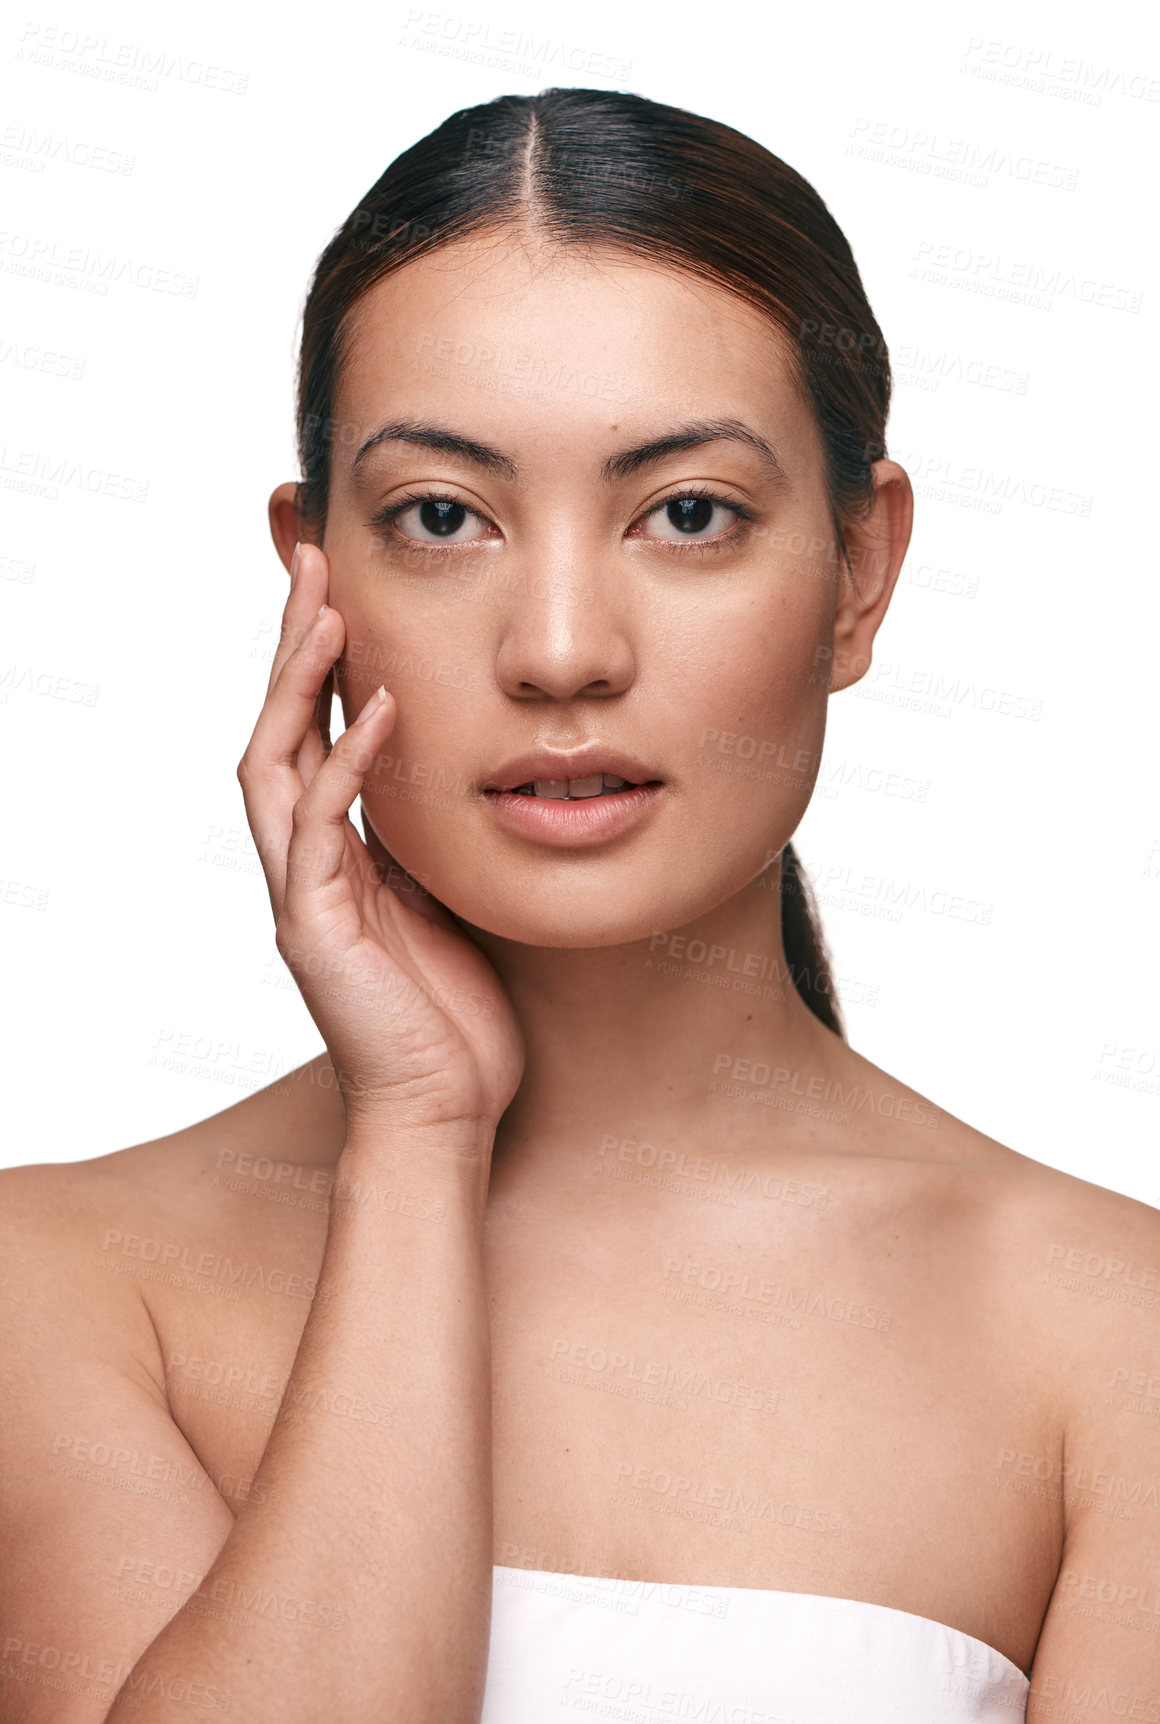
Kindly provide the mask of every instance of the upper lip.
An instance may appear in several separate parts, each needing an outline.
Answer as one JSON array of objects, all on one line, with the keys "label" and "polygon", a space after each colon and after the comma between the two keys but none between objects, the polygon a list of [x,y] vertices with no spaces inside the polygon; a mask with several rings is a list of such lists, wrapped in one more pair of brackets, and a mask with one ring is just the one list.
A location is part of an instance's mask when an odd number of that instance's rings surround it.
[{"label": "upper lip", "polygon": [[626,753],[599,743],[592,743],[581,749],[566,753],[530,753],[512,759],[483,781],[481,790],[508,791],[538,780],[560,781],[587,778],[599,774],[619,777],[632,784],[655,782],[661,777],[652,768]]}]

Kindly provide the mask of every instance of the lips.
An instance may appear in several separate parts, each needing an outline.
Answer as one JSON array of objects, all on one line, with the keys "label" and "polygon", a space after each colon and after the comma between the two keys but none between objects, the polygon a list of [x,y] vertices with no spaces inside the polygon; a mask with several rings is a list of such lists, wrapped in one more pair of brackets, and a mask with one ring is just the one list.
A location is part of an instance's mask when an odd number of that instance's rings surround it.
[{"label": "lips", "polygon": [[[494,786],[484,790],[480,802],[499,827],[517,840],[534,845],[577,850],[592,849],[630,838],[654,817],[667,792],[663,782],[656,778],[642,782],[625,781],[622,774],[586,773],[539,781],[533,780],[504,791]],[[624,787],[611,792],[603,788],[610,778]]]},{"label": "lips", "polygon": [[555,800],[585,800],[603,795],[617,795],[643,785],[654,785],[661,782],[660,775],[649,765],[624,754],[597,746],[565,753],[542,753],[520,757],[509,762],[480,786],[485,795],[511,794]]}]

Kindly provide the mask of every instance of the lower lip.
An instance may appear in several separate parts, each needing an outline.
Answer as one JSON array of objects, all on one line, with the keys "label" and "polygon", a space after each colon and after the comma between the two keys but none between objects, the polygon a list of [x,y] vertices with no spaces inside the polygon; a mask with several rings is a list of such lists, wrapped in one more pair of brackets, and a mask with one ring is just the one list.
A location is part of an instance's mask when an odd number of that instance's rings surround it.
[{"label": "lower lip", "polygon": [[662,786],[658,783],[649,783],[620,792],[602,794],[595,797],[570,799],[529,796],[513,792],[484,791],[483,796],[499,824],[512,833],[541,843],[562,847],[595,846],[620,836],[638,824],[654,805]]}]

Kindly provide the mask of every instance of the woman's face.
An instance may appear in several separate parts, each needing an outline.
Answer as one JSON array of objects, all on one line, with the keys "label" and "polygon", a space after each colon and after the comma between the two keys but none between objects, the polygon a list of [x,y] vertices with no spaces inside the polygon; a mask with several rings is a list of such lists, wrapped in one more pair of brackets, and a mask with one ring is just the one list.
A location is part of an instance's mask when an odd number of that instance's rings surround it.
[{"label": "woman's face", "polygon": [[[516,942],[569,947],[617,945],[691,923],[749,885],[794,833],[812,792],[823,741],[836,613],[847,618],[854,591],[840,570],[827,506],[820,439],[768,321],[726,291],[612,251],[591,257],[524,245],[508,234],[445,248],[377,285],[355,308],[352,346],[336,402],[325,549],[334,604],[348,630],[337,679],[348,722],[381,681],[399,703],[394,733],[367,773],[363,810],[393,856],[466,922]],[[569,786],[567,800],[515,788]],[[647,787],[618,793],[604,776]]]}]

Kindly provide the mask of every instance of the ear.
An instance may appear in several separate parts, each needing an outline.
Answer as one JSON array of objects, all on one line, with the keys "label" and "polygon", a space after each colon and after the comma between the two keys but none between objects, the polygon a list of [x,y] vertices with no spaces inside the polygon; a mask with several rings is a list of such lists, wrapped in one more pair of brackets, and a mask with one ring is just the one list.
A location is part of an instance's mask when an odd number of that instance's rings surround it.
[{"label": "ear", "polygon": [[898,463],[883,458],[872,466],[875,485],[874,503],[868,515],[845,532],[851,567],[844,568],[834,622],[830,687],[831,693],[856,683],[870,666],[874,638],[887,610],[909,544],[913,519],[913,494],[908,475]]},{"label": "ear", "polygon": [[276,488],[269,499],[268,514],[272,537],[280,559],[288,571],[295,546],[304,536],[297,506],[298,486],[296,482],[287,482]]}]

